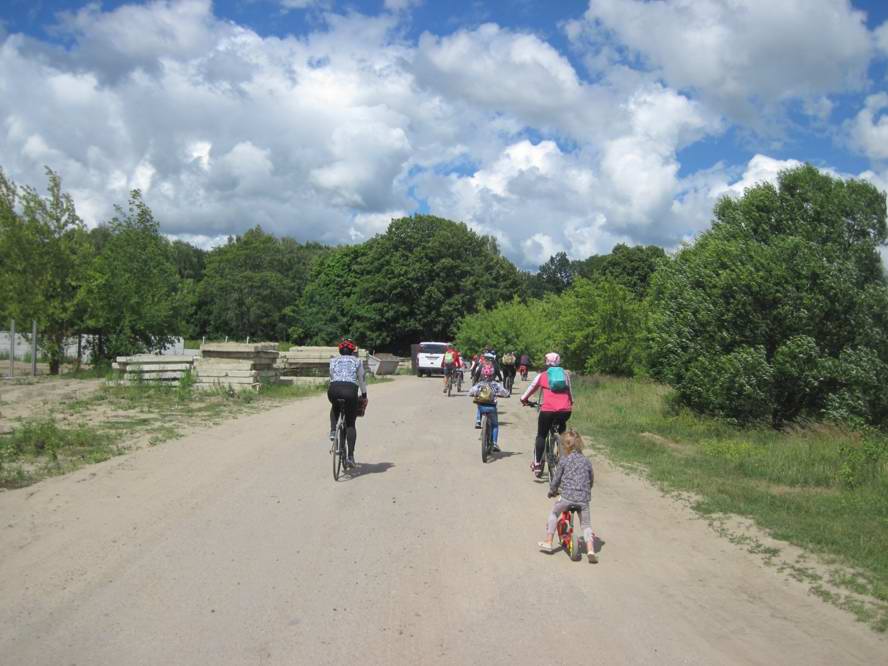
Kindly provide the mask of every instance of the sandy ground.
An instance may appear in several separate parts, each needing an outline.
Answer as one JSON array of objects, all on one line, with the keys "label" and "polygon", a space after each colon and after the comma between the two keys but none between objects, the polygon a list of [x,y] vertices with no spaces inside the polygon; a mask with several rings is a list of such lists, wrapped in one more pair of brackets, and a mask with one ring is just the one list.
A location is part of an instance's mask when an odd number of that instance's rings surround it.
[{"label": "sandy ground", "polygon": [[43,377],[25,377],[0,381],[0,433],[12,429],[15,419],[23,417],[42,417],[58,413],[59,407],[63,403],[85,398],[99,390],[105,381],[98,379],[86,380]]},{"label": "sandy ground", "polygon": [[549,664],[888,664],[888,641],[724,539],[682,505],[597,458],[592,527],[604,542],[600,564],[571,563],[563,553],[544,555],[536,550],[551,502],[528,470],[535,412],[520,408],[515,398],[501,401],[503,455],[483,465],[467,397],[442,397],[439,381],[407,377],[372,387],[369,415],[359,422],[358,473],[334,483],[325,432],[326,400],[320,396],[246,417],[23,489],[0,493],[0,659],[5,664],[337,664],[356,659],[363,664]]}]

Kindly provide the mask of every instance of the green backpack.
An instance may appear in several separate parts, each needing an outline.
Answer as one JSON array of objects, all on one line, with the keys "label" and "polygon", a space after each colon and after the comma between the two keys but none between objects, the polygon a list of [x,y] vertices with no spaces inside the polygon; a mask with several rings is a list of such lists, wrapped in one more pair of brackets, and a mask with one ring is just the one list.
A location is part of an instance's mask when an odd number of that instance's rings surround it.
[{"label": "green backpack", "polygon": [[560,367],[555,366],[547,368],[547,379],[548,387],[551,391],[558,392],[564,392],[567,388],[567,382],[564,370]]}]

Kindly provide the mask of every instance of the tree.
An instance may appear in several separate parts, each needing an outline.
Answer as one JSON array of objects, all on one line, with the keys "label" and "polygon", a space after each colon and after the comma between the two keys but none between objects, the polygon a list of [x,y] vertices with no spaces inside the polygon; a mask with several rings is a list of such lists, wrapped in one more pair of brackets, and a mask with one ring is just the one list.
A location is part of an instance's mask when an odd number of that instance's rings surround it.
[{"label": "tree", "polygon": [[524,303],[517,298],[489,309],[465,317],[461,322],[455,338],[457,346],[465,353],[477,353],[488,347],[493,347],[501,352],[516,351],[520,354],[526,353],[539,364],[545,354],[560,347],[560,331],[559,322],[561,299],[551,293],[541,299],[532,299]]},{"label": "tree", "polygon": [[265,232],[258,226],[239,236],[229,238],[228,243],[212,250],[206,257],[204,276],[199,288],[198,304],[204,318],[197,327],[213,337],[229,336],[236,339],[273,340],[286,340],[289,336],[289,330],[296,322],[294,304],[298,302],[307,281],[313,262],[328,250],[319,244],[301,245],[291,239],[279,239]]},{"label": "tree", "polygon": [[184,325],[184,309],[179,289],[180,283],[169,242],[160,235],[159,226],[137,189],[131,193],[127,211],[118,207],[116,215],[105,228],[101,250],[91,266],[78,299],[86,314],[86,330],[98,336],[94,351],[94,358],[108,358],[146,351],[160,350],[172,342],[172,337],[180,334]]},{"label": "tree", "polygon": [[387,231],[359,246],[339,250],[317,265],[301,302],[299,328],[303,340],[328,344],[343,335],[350,335],[367,347],[405,352],[420,339],[450,339],[456,332],[459,322],[464,315],[509,299],[520,291],[521,281],[517,269],[501,255],[493,239],[477,235],[463,224],[431,216],[418,215],[392,221]]},{"label": "tree", "polygon": [[552,256],[543,264],[539,266],[539,272],[529,278],[529,290],[533,296],[539,297],[547,293],[560,294],[571,286],[574,278],[574,269],[573,264],[564,252],[559,252]]},{"label": "tree", "polygon": [[641,346],[645,327],[646,311],[643,303],[630,289],[609,278],[602,278],[594,282],[581,278],[560,298],[559,337],[562,341],[566,362],[571,366],[589,373],[602,373],[629,376],[636,374],[643,362]]},{"label": "tree", "polygon": [[44,197],[30,187],[17,187],[0,169],[0,282],[6,315],[22,322],[37,320],[40,346],[49,359],[50,372],[58,375],[64,356],[65,339],[77,332],[80,322],[77,297],[92,253],[83,223],[77,215],[73,201],[62,189],[60,177],[48,168],[48,195]]},{"label": "tree", "polygon": [[617,244],[609,255],[604,256],[599,269],[600,275],[613,281],[632,291],[638,298],[642,298],[646,295],[651,277],[657,269],[666,259],[666,252],[658,246],[627,246],[623,244]]},{"label": "tree", "polygon": [[805,413],[822,414],[828,405],[838,405],[839,395],[864,395],[864,400],[845,400],[842,404],[863,410],[859,417],[871,423],[886,424],[886,397],[872,393],[868,372],[888,360],[888,293],[877,249],[886,241],[886,197],[869,184],[832,178],[808,165],[781,173],[776,187],[765,183],[749,189],[741,199],[723,198],[716,207],[713,227],[654,274],[651,289],[650,365],[653,375],[676,386],[680,398],[694,408],[741,421],[767,417],[776,425]]}]

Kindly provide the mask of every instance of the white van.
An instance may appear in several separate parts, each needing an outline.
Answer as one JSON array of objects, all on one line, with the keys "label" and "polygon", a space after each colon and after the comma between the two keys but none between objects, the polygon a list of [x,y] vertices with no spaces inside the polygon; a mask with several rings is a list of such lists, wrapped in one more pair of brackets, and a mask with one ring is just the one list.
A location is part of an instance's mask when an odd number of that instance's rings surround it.
[{"label": "white van", "polygon": [[416,371],[418,376],[437,374],[443,375],[442,361],[446,350],[450,343],[444,342],[420,342],[416,356],[417,360],[416,367]]}]

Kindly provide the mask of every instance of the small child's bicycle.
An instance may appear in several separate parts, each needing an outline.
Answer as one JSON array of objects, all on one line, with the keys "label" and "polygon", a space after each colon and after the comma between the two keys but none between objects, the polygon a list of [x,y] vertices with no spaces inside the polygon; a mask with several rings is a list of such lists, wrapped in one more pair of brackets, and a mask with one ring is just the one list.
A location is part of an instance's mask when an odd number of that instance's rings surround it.
[{"label": "small child's bicycle", "polygon": [[567,509],[560,514],[556,523],[556,534],[563,550],[569,557],[573,561],[581,561],[584,552],[590,553],[589,561],[593,563],[597,563],[597,558],[594,553],[594,544],[587,544],[582,536],[580,536],[574,526],[574,515],[582,509],[579,504],[570,504]]}]

